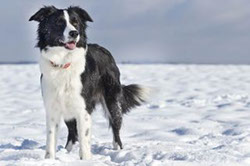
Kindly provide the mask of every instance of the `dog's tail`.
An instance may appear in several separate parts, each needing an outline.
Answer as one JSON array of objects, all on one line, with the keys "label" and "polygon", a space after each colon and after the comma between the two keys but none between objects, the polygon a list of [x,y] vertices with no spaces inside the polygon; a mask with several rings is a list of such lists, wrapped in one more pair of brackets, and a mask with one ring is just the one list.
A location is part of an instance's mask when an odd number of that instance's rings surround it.
[{"label": "dog's tail", "polygon": [[131,109],[137,106],[139,106],[143,103],[147,101],[149,96],[150,90],[150,88],[144,87],[140,85],[134,84],[132,84],[127,86],[123,85],[122,87],[122,91],[123,95],[121,103],[122,111],[123,115],[124,114],[128,113]]}]

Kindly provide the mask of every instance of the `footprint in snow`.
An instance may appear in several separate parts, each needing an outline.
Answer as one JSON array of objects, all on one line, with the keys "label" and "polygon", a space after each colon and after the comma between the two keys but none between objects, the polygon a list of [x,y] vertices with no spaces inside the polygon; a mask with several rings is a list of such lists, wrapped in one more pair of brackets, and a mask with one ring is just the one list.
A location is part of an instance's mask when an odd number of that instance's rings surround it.
[{"label": "footprint in snow", "polygon": [[236,136],[242,134],[242,132],[235,129],[228,129],[223,132],[222,133],[223,135],[230,136]]},{"label": "footprint in snow", "polygon": [[159,107],[159,105],[149,105],[149,107],[147,108],[152,109],[158,109]]},{"label": "footprint in snow", "polygon": [[191,134],[192,132],[192,130],[187,128],[181,127],[183,128],[179,128],[172,130],[171,131],[171,132],[176,133],[176,134],[181,136]]},{"label": "footprint in snow", "polygon": [[180,161],[184,161],[188,159],[189,158],[185,155],[177,153],[173,154],[168,158],[171,160]]},{"label": "footprint in snow", "polygon": [[221,108],[219,109],[224,108],[232,105],[230,103],[226,103],[224,104],[219,104],[218,103],[217,108]]}]

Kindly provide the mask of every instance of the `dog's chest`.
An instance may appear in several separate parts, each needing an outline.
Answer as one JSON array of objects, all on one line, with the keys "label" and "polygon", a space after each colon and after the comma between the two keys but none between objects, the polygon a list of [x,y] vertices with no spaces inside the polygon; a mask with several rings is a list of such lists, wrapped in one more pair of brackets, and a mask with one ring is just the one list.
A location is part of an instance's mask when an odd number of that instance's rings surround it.
[{"label": "dog's chest", "polygon": [[66,69],[61,69],[61,71],[58,71],[53,74],[54,79],[49,83],[52,83],[54,87],[54,90],[58,97],[68,97],[66,98],[76,95],[80,95],[82,88],[81,80],[80,75],[81,73],[75,71],[71,69],[65,70]]},{"label": "dog's chest", "polygon": [[62,113],[65,119],[70,119],[76,116],[79,111],[83,111],[85,108],[85,103],[83,98],[81,95],[81,93],[84,87],[82,85],[81,78],[81,74],[84,72],[85,68],[85,61],[79,61],[76,63],[74,63],[70,65],[67,69],[51,67],[52,66],[47,66],[47,68],[43,73],[42,85],[44,101],[48,111],[49,110],[54,111],[58,111]]}]

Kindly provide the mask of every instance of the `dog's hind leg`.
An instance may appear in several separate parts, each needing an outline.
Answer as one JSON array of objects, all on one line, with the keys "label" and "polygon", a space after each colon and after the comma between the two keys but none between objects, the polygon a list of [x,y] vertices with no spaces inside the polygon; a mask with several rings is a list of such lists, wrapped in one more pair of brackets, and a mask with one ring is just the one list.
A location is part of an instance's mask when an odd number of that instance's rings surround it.
[{"label": "dog's hind leg", "polygon": [[72,150],[73,146],[78,139],[77,128],[76,119],[71,119],[73,120],[65,121],[65,122],[68,129],[68,135],[67,142],[65,147],[69,153]]},{"label": "dog's hind leg", "polygon": [[102,104],[104,109],[105,109],[106,113],[107,115],[108,113],[109,123],[112,129],[113,133],[113,148],[116,150],[122,149],[123,147],[120,137],[120,131],[122,123],[122,110],[119,102],[115,99],[111,99],[110,97],[106,97],[105,99],[105,103]]},{"label": "dog's hind leg", "polygon": [[[101,102],[106,104],[102,104],[107,114],[109,119],[109,123],[112,129],[113,133],[113,145],[114,149],[118,150],[123,148],[122,143],[120,137],[120,131],[122,123],[122,115],[123,115],[120,101],[122,100],[122,88],[120,84],[119,77],[119,72],[117,68],[117,71],[110,72],[110,73],[103,76],[102,79],[104,91],[103,94],[103,100],[106,102]],[[118,67],[114,66],[112,67],[116,68]]]},{"label": "dog's hind leg", "polygon": [[116,150],[123,149],[123,147],[120,137],[120,131],[122,119],[121,117],[120,120],[119,120],[112,122],[111,123],[113,134],[113,148]]},{"label": "dog's hind leg", "polygon": [[122,112],[119,106],[119,103],[113,103],[106,106],[110,109],[109,110],[111,116],[109,120],[110,124],[112,128],[113,134],[113,148],[116,150],[123,149],[123,147],[120,137],[120,131],[122,123]]}]

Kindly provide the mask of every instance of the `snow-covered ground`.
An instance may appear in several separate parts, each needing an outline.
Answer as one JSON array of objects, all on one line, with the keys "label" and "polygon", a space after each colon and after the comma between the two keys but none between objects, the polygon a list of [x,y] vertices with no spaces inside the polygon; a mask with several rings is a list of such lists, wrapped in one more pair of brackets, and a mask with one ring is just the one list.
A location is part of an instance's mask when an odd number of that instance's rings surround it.
[{"label": "snow-covered ground", "polygon": [[65,126],[62,122],[59,136],[57,158],[56,160],[44,160],[45,138],[45,113],[40,92],[39,79],[40,75],[38,65],[0,65],[0,165],[19,166],[44,166],[48,165],[83,166],[95,165],[100,166],[104,165],[111,166],[181,166],[205,166],[210,165],[223,166],[250,165],[250,66],[236,66],[230,65],[220,66],[198,65],[120,65],[122,84],[137,83],[146,85],[156,88],[155,92],[150,102],[132,111],[129,115],[125,116],[121,135],[124,145],[124,149],[120,151],[113,150],[111,145],[112,135],[100,106],[93,115],[93,130],[92,143],[93,161],[80,161],[78,154],[78,144],[69,155],[64,148],[66,141],[67,131]]}]

